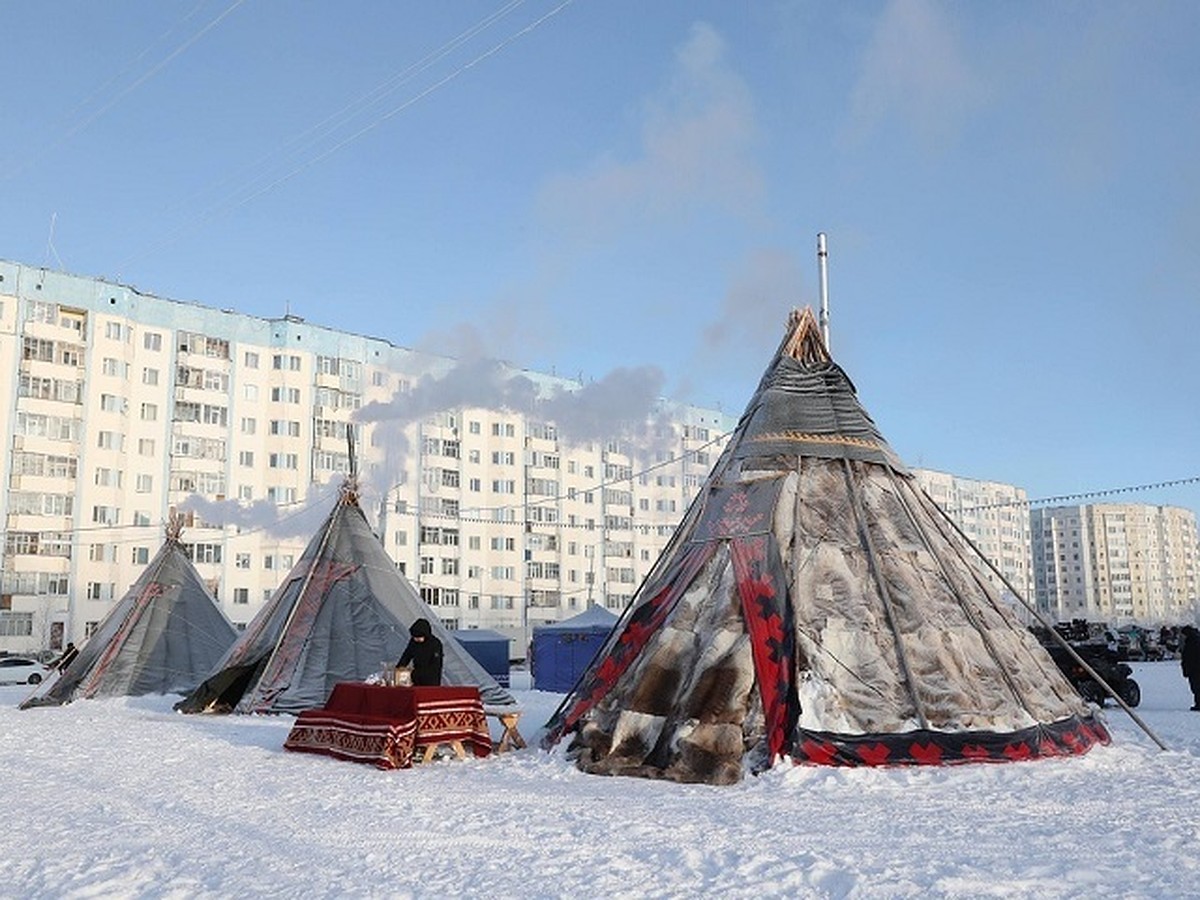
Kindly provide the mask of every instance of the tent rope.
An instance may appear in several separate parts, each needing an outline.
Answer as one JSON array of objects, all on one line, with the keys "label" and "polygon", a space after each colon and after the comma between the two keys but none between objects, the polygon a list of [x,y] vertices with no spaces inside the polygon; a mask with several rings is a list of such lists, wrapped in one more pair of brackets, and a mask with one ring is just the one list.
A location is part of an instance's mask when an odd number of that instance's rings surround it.
[{"label": "tent rope", "polygon": [[1076,651],[1070,644],[1036,608],[1017,589],[1006,576],[979,548],[941,507],[937,505],[927,493],[920,491],[925,501],[939,514],[941,519],[948,523],[965,543],[973,549],[1025,609],[1030,612],[1052,637],[1092,679],[1102,686],[1105,691],[1162,750],[1169,750],[1167,746],[1099,674]]}]

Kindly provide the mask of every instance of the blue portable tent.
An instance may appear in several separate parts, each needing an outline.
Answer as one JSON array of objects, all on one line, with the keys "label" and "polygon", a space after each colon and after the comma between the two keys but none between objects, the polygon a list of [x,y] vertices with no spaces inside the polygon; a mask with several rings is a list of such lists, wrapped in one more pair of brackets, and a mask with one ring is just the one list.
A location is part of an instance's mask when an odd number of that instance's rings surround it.
[{"label": "blue portable tent", "polygon": [[501,633],[487,629],[454,630],[453,636],[474,660],[480,664],[502,687],[510,687],[510,660],[509,649],[510,639]]},{"label": "blue portable tent", "polygon": [[555,692],[569,692],[603,643],[617,621],[618,616],[599,606],[592,606],[583,613],[561,622],[534,627],[531,648],[531,668],[534,689]]}]

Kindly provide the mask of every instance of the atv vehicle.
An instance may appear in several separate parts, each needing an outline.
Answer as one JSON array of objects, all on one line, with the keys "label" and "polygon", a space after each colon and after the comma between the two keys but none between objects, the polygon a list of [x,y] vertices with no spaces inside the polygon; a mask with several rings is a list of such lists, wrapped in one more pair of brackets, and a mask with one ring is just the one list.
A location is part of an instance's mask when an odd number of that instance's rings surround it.
[{"label": "atv vehicle", "polygon": [[[1139,684],[1132,677],[1132,670],[1129,665],[1118,660],[1117,653],[1101,643],[1072,644],[1072,649],[1107,683],[1126,705],[1132,708],[1139,705],[1141,696]],[[1084,699],[1103,707],[1110,694],[1059,644],[1046,647],[1055,662]]]}]

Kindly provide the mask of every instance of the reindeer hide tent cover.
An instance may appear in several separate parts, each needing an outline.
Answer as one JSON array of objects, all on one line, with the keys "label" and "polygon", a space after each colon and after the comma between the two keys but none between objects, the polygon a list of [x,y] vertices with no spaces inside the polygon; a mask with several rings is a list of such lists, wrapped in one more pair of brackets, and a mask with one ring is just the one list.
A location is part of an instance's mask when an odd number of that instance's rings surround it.
[{"label": "reindeer hide tent cover", "polygon": [[570,735],[569,750],[585,772],[658,777],[688,782],[730,783],[787,755],[796,761],[837,765],[938,764],[979,760],[1009,760],[1078,753],[1109,739],[1108,732],[982,573],[976,556],[898,460],[856,398],[853,385],[826,349],[811,311],[793,312],[787,334],[724,451],[676,532],[597,657],[547,725],[546,747]]},{"label": "reindeer hide tent cover", "polygon": [[397,568],[370,527],[358,503],[353,479],[347,479],[335,506],[283,583],[202,683],[175,706],[181,712],[296,713],[323,705],[338,682],[365,680],[399,658],[410,638],[409,627],[417,618],[426,618],[443,645],[443,685],[478,687],[485,706],[516,707],[516,701],[453,637]]},{"label": "reindeer hide tent cover", "polygon": [[77,698],[183,693],[193,690],[236,639],[236,630],[217,605],[179,540],[178,523],[173,523],[161,548],[123,598],[110,611],[59,678],[46,680],[38,691],[21,704],[22,708],[63,704]]}]

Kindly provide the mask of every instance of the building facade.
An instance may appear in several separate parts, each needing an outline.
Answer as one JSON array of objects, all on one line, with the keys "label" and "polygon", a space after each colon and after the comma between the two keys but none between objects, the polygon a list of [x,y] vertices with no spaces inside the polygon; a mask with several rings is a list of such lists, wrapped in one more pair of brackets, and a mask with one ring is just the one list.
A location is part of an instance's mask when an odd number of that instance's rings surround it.
[{"label": "building facade", "polygon": [[1063,621],[1080,618],[1114,623],[1169,624],[1193,620],[1200,610],[1197,604],[1197,523],[1194,511],[1177,507],[1140,504],[1096,504],[1042,508],[1031,511],[1035,579],[1039,608],[1052,620]]},{"label": "building facade", "polygon": [[[719,411],[662,403],[641,427],[600,437],[571,433],[533,408],[474,406],[470,392],[442,405],[431,394],[457,364],[375,339],[310,324],[294,316],[266,319],[160,298],[104,281],[0,262],[0,370],[13,374],[0,394],[2,545],[0,549],[0,650],[32,652],[84,639],[154,557],[171,511],[185,513],[184,543],[225,613],[242,627],[281,583],[323,520],[350,465],[352,433],[363,508],[389,554],[449,627],[497,629],[515,639],[514,654],[522,657],[531,626],[568,617],[594,603],[621,610],[648,572],[719,454],[736,420]],[[507,370],[496,378],[519,379],[535,395],[587,399],[586,385],[553,376]]]},{"label": "building facade", "polygon": [[1034,604],[1034,591],[1028,498],[1025,489],[1009,484],[963,477],[929,469],[913,469],[913,474],[920,486],[952,519],[982,554],[1004,577],[1000,577],[989,568],[984,568],[990,583],[1014,605],[1019,616],[1029,618],[1023,605],[1014,597],[1009,585],[1017,590],[1026,603]]}]

